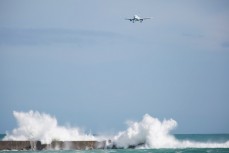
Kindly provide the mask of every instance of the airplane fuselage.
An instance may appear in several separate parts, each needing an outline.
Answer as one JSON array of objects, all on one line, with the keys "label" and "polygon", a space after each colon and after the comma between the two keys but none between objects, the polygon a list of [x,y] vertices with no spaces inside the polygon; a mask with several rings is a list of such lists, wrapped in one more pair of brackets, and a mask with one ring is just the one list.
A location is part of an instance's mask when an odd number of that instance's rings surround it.
[{"label": "airplane fuselage", "polygon": [[140,20],[140,17],[136,15],[135,14],[132,20],[133,22],[138,21],[142,22],[142,20]]},{"label": "airplane fuselage", "polygon": [[137,15],[134,15],[133,18],[127,19],[128,20],[134,23],[136,21],[140,21],[141,22],[146,19],[151,19],[149,18],[141,18]]}]

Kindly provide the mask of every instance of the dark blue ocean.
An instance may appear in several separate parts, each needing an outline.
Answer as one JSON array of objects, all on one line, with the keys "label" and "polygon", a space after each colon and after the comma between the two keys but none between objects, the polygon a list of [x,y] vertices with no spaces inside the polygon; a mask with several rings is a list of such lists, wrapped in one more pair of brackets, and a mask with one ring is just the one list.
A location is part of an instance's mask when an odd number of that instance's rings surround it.
[{"label": "dark blue ocean", "polygon": [[43,151],[0,151],[2,153],[9,153],[13,152],[13,153],[17,152],[24,153],[228,153],[229,151],[229,149],[222,149],[218,148],[212,149],[193,149],[189,148],[191,149],[126,149],[108,150],[85,150],[81,151],[73,150],[67,150]]},{"label": "dark blue ocean", "polygon": [[[154,149],[153,148],[149,149],[114,149],[94,150],[58,150],[32,151],[0,151],[0,153],[13,153],[17,152],[24,153],[31,153],[29,152],[36,153],[34,152],[41,153],[229,153],[229,147],[221,148],[211,148],[211,145],[210,148],[174,148],[166,149],[162,148]],[[229,141],[229,134],[174,134],[175,138],[180,141],[191,141],[197,143],[225,143]],[[0,137],[1,139],[5,136],[1,134]]]}]

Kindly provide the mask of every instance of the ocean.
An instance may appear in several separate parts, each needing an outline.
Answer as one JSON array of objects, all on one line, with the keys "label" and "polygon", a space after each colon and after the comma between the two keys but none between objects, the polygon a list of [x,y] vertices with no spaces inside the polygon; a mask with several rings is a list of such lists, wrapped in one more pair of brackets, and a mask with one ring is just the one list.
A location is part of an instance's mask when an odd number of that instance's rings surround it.
[{"label": "ocean", "polygon": [[17,152],[22,153],[228,153],[229,151],[228,149],[218,149],[214,148],[210,149],[198,149],[194,148],[196,149],[128,149],[110,150],[85,150],[81,151],[75,150],[62,150],[56,151],[58,150],[50,151],[0,151],[2,153],[13,153]]},{"label": "ocean", "polygon": [[[229,148],[171,148],[165,149],[167,148],[160,148],[154,149],[150,148],[152,149],[111,149],[91,150],[54,150],[34,151],[15,151],[17,150],[11,151],[0,151],[0,153],[13,153],[17,152],[22,153],[229,153]],[[177,140],[182,141],[189,141],[199,143],[210,143],[208,144],[215,143],[224,143],[228,141],[229,141],[229,134],[175,134],[174,136]],[[0,134],[0,138],[2,139],[5,135],[4,134]]]},{"label": "ocean", "polygon": [[[0,134],[0,140],[21,141],[39,140],[44,144],[50,144],[53,140],[66,141],[106,141],[106,148],[125,148],[123,149],[110,149],[88,150],[48,150],[36,151],[32,150],[24,151],[0,151],[0,153],[13,153],[18,152],[33,153],[37,152],[42,153],[108,153],[206,153],[229,153],[229,134],[172,134],[172,130],[177,126],[177,122],[175,120],[171,119],[160,121],[159,119],[146,114],[143,117],[141,121],[129,121],[127,129],[111,135],[94,135],[82,132],[82,130],[76,127],[67,127],[58,125],[57,119],[48,114],[31,111],[29,112],[14,112],[14,116],[18,123],[18,127],[15,127],[12,132],[7,132],[7,134]],[[125,149],[131,146],[135,146],[135,149]]]}]

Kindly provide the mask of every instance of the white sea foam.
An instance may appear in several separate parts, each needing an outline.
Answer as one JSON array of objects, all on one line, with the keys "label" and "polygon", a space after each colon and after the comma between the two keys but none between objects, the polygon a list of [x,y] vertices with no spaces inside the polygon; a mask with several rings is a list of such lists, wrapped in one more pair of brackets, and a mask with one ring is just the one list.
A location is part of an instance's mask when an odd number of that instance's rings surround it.
[{"label": "white sea foam", "polygon": [[173,136],[168,133],[171,129],[175,128],[177,124],[175,120],[169,119],[171,120],[165,120],[161,122],[156,118],[151,117],[150,115],[146,114],[140,122],[128,122],[128,126],[129,126],[127,130],[122,132],[119,132],[117,136],[114,137],[115,144],[119,147],[127,147],[131,145],[134,145],[143,144],[147,147],[152,148],[158,148],[166,146],[168,147],[172,147],[176,141],[176,140]]},{"label": "white sea foam", "polygon": [[76,140],[95,140],[95,137],[89,134],[89,135],[82,132],[82,130],[78,128],[70,128],[62,126],[59,126],[57,121],[56,118],[44,113],[40,113],[35,111],[23,112],[18,112],[14,111],[13,114],[16,119],[18,124],[18,128],[14,129],[11,133],[6,133],[6,135],[3,140],[39,140],[43,143],[49,144],[53,140],[71,141]]},{"label": "white sea foam", "polygon": [[139,148],[229,148],[229,141],[222,143],[198,142],[186,140],[178,140],[172,135],[170,133],[177,125],[176,121],[172,119],[160,121],[156,118],[151,117],[150,115],[146,114],[140,122],[130,122],[129,121],[127,130],[118,133],[113,139],[117,147],[122,147],[126,148],[129,146],[137,146],[140,144]]},{"label": "white sea foam", "polygon": [[[35,111],[23,112],[18,112],[14,111],[13,113],[18,123],[18,127],[14,129],[11,133],[7,133],[3,140],[39,140],[43,143],[49,144],[52,140],[69,141],[96,140],[98,141],[111,139],[113,143],[117,147],[122,147],[126,148],[130,146],[138,146],[138,148],[229,148],[229,141],[220,143],[216,142],[197,142],[189,140],[179,140],[169,133],[177,126],[177,122],[172,119],[160,121],[158,118],[154,118],[147,114],[143,116],[142,120],[138,122],[128,121],[128,128],[124,131],[122,131],[115,135],[108,138],[107,136],[102,136],[96,137],[89,134],[85,134],[81,129],[77,128],[71,128],[63,126],[59,126],[57,122],[56,118],[44,113],[40,113]],[[113,144],[108,143],[109,147]]]}]

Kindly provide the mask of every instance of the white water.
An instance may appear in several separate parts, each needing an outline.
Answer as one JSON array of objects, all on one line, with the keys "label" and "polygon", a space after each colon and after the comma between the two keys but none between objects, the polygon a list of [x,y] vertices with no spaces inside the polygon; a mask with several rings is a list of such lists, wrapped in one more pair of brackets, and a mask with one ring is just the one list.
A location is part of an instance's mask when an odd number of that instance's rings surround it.
[{"label": "white water", "polygon": [[18,112],[14,111],[13,113],[18,123],[18,127],[14,129],[11,133],[7,133],[3,140],[39,140],[43,143],[49,144],[53,140],[67,141],[94,140],[98,141],[111,139],[114,144],[118,147],[122,147],[126,148],[131,145],[137,146],[135,145],[144,144],[138,147],[141,148],[229,148],[229,141],[223,143],[211,142],[197,142],[186,140],[184,141],[178,140],[172,135],[170,133],[177,125],[176,121],[172,119],[166,120],[161,121],[156,118],[154,118],[147,114],[143,116],[142,120],[138,122],[128,122],[128,126],[127,130],[120,132],[116,135],[109,138],[105,136],[95,137],[89,134],[84,133],[81,129],[77,128],[71,128],[63,126],[58,125],[56,118],[44,113],[34,112],[35,111],[23,112]]},{"label": "white water", "polygon": [[18,128],[14,129],[11,133],[7,133],[3,140],[39,140],[43,143],[45,143],[49,144],[53,140],[71,141],[76,140],[74,141],[81,140],[95,140],[94,136],[83,133],[79,128],[70,128],[62,126],[59,126],[57,121],[56,118],[44,113],[41,113],[32,111],[26,112],[28,113],[22,112],[18,112],[14,111],[13,114],[16,119],[18,124]]},{"label": "white water", "polygon": [[170,134],[171,130],[172,130],[177,126],[177,122],[173,119],[160,121],[156,118],[151,117],[150,115],[146,114],[140,122],[129,122],[129,126],[127,130],[120,132],[115,136],[113,140],[118,147],[122,147],[126,148],[130,145],[137,145],[143,143],[145,144],[141,146],[138,147],[141,148],[229,148],[229,141],[228,141],[224,143],[220,143],[214,142],[216,143],[204,142],[197,142],[185,140],[186,141],[177,140],[174,136]]}]

